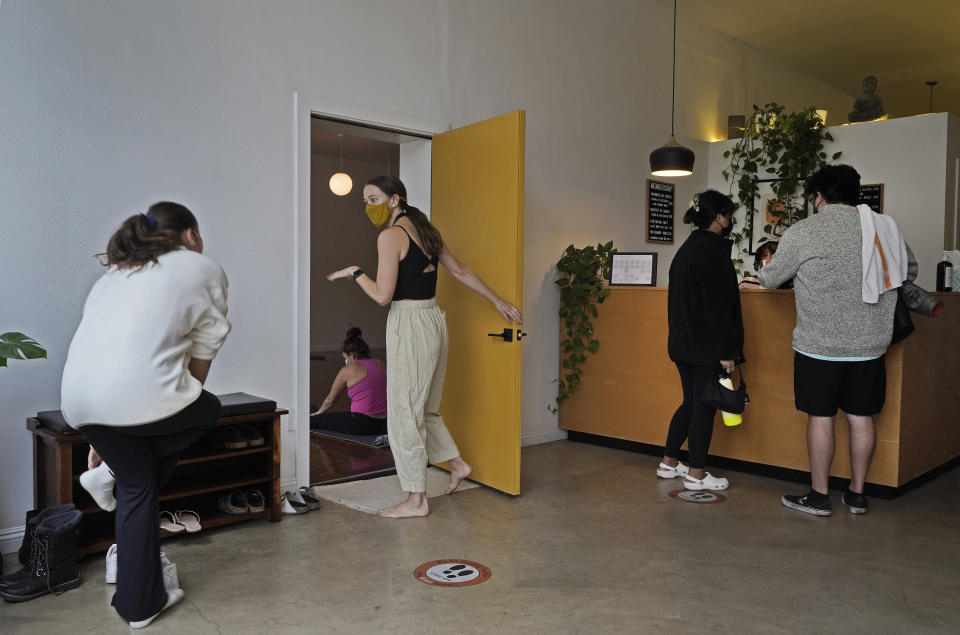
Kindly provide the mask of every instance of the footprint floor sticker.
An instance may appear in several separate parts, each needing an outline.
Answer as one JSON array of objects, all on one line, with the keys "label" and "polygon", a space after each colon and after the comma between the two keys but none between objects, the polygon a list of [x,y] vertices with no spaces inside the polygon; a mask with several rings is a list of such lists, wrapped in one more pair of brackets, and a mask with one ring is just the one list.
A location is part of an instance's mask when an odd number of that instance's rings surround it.
[{"label": "footprint floor sticker", "polygon": [[459,587],[475,585],[487,581],[491,576],[491,570],[483,565],[475,562],[459,559],[434,560],[419,566],[414,572],[415,578],[427,584],[438,586],[444,586]]},{"label": "footprint floor sticker", "polygon": [[684,489],[669,491],[669,495],[675,499],[683,502],[699,504],[718,504],[726,501],[726,497],[722,494],[708,491],[692,491]]}]

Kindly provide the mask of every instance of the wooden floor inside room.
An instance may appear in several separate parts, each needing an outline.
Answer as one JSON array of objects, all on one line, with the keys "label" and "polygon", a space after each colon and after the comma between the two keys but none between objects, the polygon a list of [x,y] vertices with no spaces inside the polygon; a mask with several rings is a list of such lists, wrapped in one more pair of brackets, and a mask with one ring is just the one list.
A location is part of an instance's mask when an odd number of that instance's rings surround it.
[{"label": "wooden floor inside room", "polygon": [[354,442],[311,432],[310,437],[310,485],[327,484],[367,477],[391,475],[395,473],[393,458],[389,447],[377,448]]}]

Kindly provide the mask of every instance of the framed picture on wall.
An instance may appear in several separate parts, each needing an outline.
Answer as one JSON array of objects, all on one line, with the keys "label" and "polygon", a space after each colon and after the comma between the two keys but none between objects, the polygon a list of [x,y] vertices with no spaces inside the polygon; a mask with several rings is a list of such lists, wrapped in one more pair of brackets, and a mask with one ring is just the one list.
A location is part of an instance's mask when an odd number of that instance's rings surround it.
[{"label": "framed picture on wall", "polygon": [[873,211],[879,214],[883,214],[884,188],[884,184],[869,184],[860,186],[860,192],[858,204],[866,204],[870,206]]},{"label": "framed picture on wall", "polygon": [[748,254],[755,255],[757,250],[764,242],[779,241],[785,231],[792,223],[807,217],[810,212],[809,203],[806,197],[795,198],[788,203],[783,200],[774,192],[774,185],[787,179],[755,179],[758,193],[754,199],[751,208],[748,212],[748,225],[749,231]]},{"label": "framed picture on wall", "polygon": [[668,244],[673,244],[675,184],[646,179],[647,203],[646,242],[652,242]]},{"label": "framed picture on wall", "polygon": [[610,286],[655,286],[657,277],[657,262],[658,254],[654,252],[619,252],[611,255],[611,267]]}]

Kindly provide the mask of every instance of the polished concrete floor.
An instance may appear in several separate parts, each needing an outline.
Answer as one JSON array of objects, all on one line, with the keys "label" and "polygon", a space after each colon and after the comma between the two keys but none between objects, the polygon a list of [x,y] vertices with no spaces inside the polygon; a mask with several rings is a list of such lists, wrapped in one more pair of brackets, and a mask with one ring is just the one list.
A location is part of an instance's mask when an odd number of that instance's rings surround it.
[{"label": "polished concrete floor", "polygon": [[[781,507],[779,495],[804,490],[796,484],[729,472],[732,484],[724,504],[700,505],[678,502],[667,494],[680,484],[654,478],[656,458],[565,441],[523,449],[523,497],[511,498],[483,488],[431,500],[432,514],[428,519],[391,521],[333,505],[275,524],[256,522],[166,542],[164,549],[177,565],[186,600],[153,623],[150,632],[216,633],[960,633],[960,470],[955,470],[892,501],[874,500],[870,515],[849,516],[834,493],[834,517],[817,518]],[[107,605],[112,589],[103,583],[103,560],[97,556],[81,563],[82,586],[59,597],[49,596],[19,605],[0,604],[0,633],[117,633],[129,630]],[[461,588],[432,587],[415,580],[413,570],[426,561],[459,557],[483,563],[493,571],[487,583]]]}]

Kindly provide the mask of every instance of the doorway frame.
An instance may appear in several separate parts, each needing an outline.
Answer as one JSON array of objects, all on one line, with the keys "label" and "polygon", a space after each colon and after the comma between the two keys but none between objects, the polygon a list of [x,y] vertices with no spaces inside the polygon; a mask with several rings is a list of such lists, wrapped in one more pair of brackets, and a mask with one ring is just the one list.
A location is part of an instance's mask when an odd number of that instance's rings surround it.
[{"label": "doorway frame", "polygon": [[[294,290],[295,299],[293,344],[295,353],[293,357],[294,403],[287,425],[287,432],[295,432],[295,476],[297,484],[308,484],[310,451],[309,418],[310,275],[311,219],[310,193],[311,177],[311,115],[333,118],[358,125],[393,129],[399,132],[422,136],[433,136],[451,129],[449,123],[352,103],[339,101],[297,90],[293,95],[294,117],[294,196],[296,215],[294,226],[295,235]],[[401,145],[401,167],[407,161],[420,159],[412,173],[418,179],[408,185],[411,191],[429,193],[430,155],[429,141],[425,141],[423,146],[416,151],[404,154]]]}]

